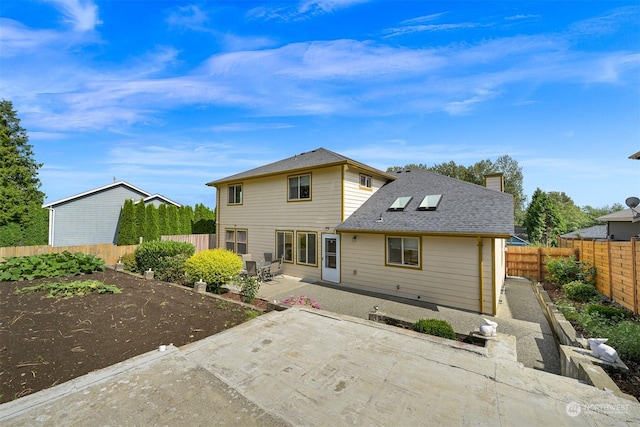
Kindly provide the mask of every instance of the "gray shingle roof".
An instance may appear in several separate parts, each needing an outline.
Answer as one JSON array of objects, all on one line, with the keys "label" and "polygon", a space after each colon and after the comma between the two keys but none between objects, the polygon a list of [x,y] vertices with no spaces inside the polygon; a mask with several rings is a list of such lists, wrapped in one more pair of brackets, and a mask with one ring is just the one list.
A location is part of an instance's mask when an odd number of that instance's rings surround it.
[{"label": "gray shingle roof", "polygon": [[329,165],[336,164],[343,164],[347,163],[357,165],[363,169],[378,173],[392,179],[391,175],[373,168],[344,156],[323,148],[319,148],[314,150],[295,155],[291,157],[253,169],[207,183],[209,187],[223,182],[236,181],[248,178],[253,178],[278,173]]},{"label": "gray shingle roof", "polygon": [[626,209],[618,211],[596,218],[600,221],[609,222],[616,221],[627,222],[631,222],[633,218],[634,214],[631,209]]},{"label": "gray shingle roof", "polygon": [[561,237],[566,238],[574,238],[597,239],[605,239],[607,236],[607,225],[597,225],[590,227],[586,228],[577,230],[561,235]]},{"label": "gray shingle roof", "polygon": [[[423,170],[412,170],[395,173],[396,180],[390,182],[380,189],[342,224],[335,229],[343,231],[404,232],[429,233],[477,234],[510,236],[514,229],[514,203],[512,195]],[[425,196],[441,194],[442,198],[436,211],[421,211],[417,209]],[[398,196],[413,196],[404,211],[387,211]],[[383,220],[379,221],[381,215]]]}]

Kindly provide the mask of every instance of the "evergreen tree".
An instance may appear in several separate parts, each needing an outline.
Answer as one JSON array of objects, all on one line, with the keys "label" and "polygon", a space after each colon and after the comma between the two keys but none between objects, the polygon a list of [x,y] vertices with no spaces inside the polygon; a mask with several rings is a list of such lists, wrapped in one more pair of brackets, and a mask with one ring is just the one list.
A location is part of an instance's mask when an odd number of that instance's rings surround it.
[{"label": "evergreen tree", "polygon": [[136,233],[136,237],[139,242],[139,237],[144,237],[145,229],[145,225],[146,207],[144,201],[140,200],[135,205],[135,222],[136,226],[135,229]]},{"label": "evergreen tree", "polygon": [[36,163],[33,157],[34,155],[25,129],[21,127],[20,120],[17,116],[17,111],[13,110],[12,102],[3,99],[0,103],[0,159],[2,159],[0,166],[0,227],[9,223],[17,223],[21,226],[25,225],[33,215],[28,212],[32,209],[41,207],[44,200],[44,194],[39,190],[41,184],[37,174],[42,164]]},{"label": "evergreen tree", "polygon": [[144,237],[144,241],[152,241],[160,239],[158,224],[158,213],[155,205],[151,203],[146,206],[145,213]]},{"label": "evergreen tree", "polygon": [[157,210],[158,216],[158,227],[160,236],[165,235],[170,235],[167,221],[167,205],[163,204],[160,204]]},{"label": "evergreen tree", "polygon": [[139,243],[136,235],[135,208],[132,200],[128,198],[124,203],[120,216],[118,228],[118,232],[117,245],[131,245]]},{"label": "evergreen tree", "polygon": [[208,234],[215,233],[215,212],[210,209],[203,204],[196,204],[195,206],[192,230],[192,234]]},{"label": "evergreen tree", "polygon": [[192,230],[193,210],[190,206],[181,206],[179,210],[180,214],[180,218],[181,234],[192,234]]},{"label": "evergreen tree", "polygon": [[175,235],[179,234],[178,210],[175,205],[168,205],[167,208],[167,235]]},{"label": "evergreen tree", "polygon": [[532,243],[543,244],[549,246],[553,246],[557,245],[557,239],[559,235],[565,232],[566,228],[555,204],[551,198],[543,191],[537,188],[532,197],[532,200],[525,214],[524,226],[526,227],[529,239]]}]

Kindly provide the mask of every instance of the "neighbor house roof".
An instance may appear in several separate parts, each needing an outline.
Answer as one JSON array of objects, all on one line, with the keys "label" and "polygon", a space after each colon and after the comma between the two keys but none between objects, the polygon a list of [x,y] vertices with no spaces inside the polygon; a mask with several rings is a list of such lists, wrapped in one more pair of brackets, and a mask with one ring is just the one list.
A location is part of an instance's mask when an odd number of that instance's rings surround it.
[{"label": "neighbor house roof", "polygon": [[[405,232],[444,234],[487,235],[509,237],[514,229],[514,201],[512,195],[448,177],[424,170],[417,169],[395,172],[396,179],[386,184],[375,193],[342,224],[335,228],[340,231]],[[419,207],[427,195],[442,196],[435,210],[424,210]],[[391,205],[399,198],[404,196],[412,197],[404,209],[390,210]]]},{"label": "neighbor house roof", "polygon": [[334,165],[347,164],[355,166],[364,170],[384,176],[390,179],[394,179],[393,175],[376,169],[326,149],[319,148],[314,150],[298,154],[288,158],[256,168],[207,183],[208,186],[214,186],[222,183],[250,178],[255,178],[282,173],[328,166]]},{"label": "neighbor house roof", "polygon": [[155,198],[160,198],[164,201],[173,205],[180,206],[181,205],[165,197],[158,194],[153,195],[124,181],[119,181],[108,185],[91,190],[65,198],[45,204],[41,207],[46,208],[54,207],[77,199],[85,197],[104,191],[121,186],[129,188],[131,190],[140,194],[146,202]]},{"label": "neighbor house roof", "polygon": [[633,218],[634,214],[631,209],[625,209],[619,211],[602,216],[598,218],[599,221],[610,222],[631,222]]},{"label": "neighbor house roof", "polygon": [[579,238],[588,239],[605,239],[607,236],[607,225],[597,225],[590,227],[586,228],[577,230],[561,235],[562,238],[579,239]]}]

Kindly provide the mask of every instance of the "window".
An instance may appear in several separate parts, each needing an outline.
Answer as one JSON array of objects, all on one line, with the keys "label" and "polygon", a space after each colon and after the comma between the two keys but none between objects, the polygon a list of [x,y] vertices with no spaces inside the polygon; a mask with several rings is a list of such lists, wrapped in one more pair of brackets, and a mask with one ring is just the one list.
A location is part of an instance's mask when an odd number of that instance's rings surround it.
[{"label": "window", "polygon": [[313,265],[317,265],[316,254],[316,246],[317,237],[316,233],[298,232],[297,235],[297,263],[302,264]]},{"label": "window", "polygon": [[288,200],[311,200],[311,177],[310,173],[309,174],[291,177],[288,178],[289,187],[288,192]]},{"label": "window", "polygon": [[372,187],[372,177],[367,175],[361,174],[360,175],[360,187],[362,188],[371,189]]},{"label": "window", "polygon": [[416,237],[387,237],[387,264],[407,266],[420,266],[420,239]]},{"label": "window", "polygon": [[237,184],[233,185],[229,185],[228,188],[228,203],[229,205],[236,204],[242,204],[242,184]]},{"label": "window", "polygon": [[293,231],[276,231],[276,258],[279,259],[284,256],[284,262],[293,262]]},{"label": "window", "polygon": [[225,245],[226,249],[234,252],[238,254],[247,254],[247,230],[231,229],[227,229],[225,232]]},{"label": "window", "polygon": [[389,208],[388,210],[393,211],[403,211],[411,200],[413,198],[410,196],[401,196],[397,198],[396,199]]},{"label": "window", "polygon": [[442,197],[442,195],[426,195],[420,204],[418,208],[418,210],[430,210],[428,211],[436,210],[439,204]]}]

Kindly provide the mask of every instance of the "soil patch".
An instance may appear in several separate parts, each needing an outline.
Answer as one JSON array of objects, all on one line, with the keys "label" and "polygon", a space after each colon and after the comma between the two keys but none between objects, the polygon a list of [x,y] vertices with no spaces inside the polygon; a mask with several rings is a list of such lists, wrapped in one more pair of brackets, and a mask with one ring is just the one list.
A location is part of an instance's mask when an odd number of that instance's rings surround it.
[{"label": "soil patch", "polygon": [[[13,282],[0,282],[0,404],[67,381],[95,370],[103,368],[169,344],[181,346],[217,333],[246,321],[257,314],[244,306],[207,295],[199,294],[187,287],[145,279],[124,272],[108,271],[73,277]],[[117,286],[123,292],[119,294],[92,294],[61,299],[47,298],[45,292],[14,294],[16,289],[44,282],[66,282],[91,279]]]},{"label": "soil patch", "polygon": [[[631,395],[640,401],[640,363],[621,357],[621,359],[629,369],[629,373],[624,373],[614,368],[602,367],[623,392]],[[561,287],[553,283],[543,282],[542,286],[554,303],[565,295]],[[592,338],[587,331],[582,328],[581,325],[574,321],[569,321],[577,332],[586,338]]]}]

